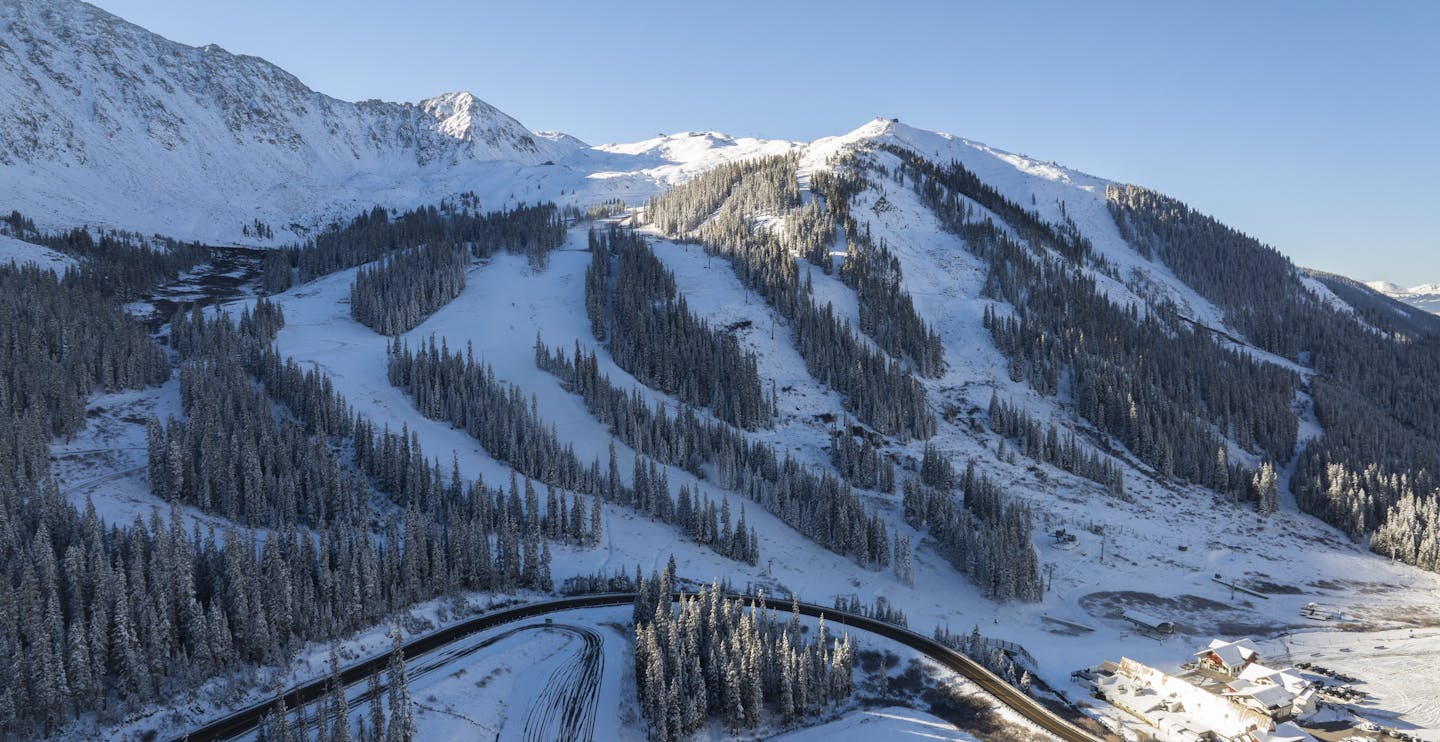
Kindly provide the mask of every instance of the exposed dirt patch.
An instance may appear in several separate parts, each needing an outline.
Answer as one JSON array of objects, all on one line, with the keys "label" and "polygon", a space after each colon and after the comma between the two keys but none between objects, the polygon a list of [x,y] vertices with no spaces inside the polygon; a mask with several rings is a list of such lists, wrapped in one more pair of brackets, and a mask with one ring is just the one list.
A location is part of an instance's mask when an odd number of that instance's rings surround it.
[{"label": "exposed dirt patch", "polygon": [[1304,594],[1305,591],[1295,585],[1275,583],[1267,579],[1252,579],[1246,581],[1245,587],[1262,593],[1278,595],[1297,595]]},{"label": "exposed dirt patch", "polygon": [[1178,631],[1192,634],[1269,635],[1290,627],[1290,625],[1258,621],[1255,613],[1242,606],[1234,606],[1201,596],[1186,594],[1170,597],[1135,591],[1102,591],[1083,596],[1078,602],[1090,615],[1109,620],[1121,620],[1125,610],[1138,610],[1175,623]]}]

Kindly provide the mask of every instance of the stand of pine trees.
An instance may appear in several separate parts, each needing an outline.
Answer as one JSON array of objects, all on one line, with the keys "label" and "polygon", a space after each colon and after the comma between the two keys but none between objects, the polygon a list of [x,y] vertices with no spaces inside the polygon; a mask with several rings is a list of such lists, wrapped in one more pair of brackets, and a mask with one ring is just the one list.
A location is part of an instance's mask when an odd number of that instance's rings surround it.
[{"label": "stand of pine trees", "polygon": [[[872,238],[868,222],[862,227],[851,217],[851,202],[868,184],[858,172],[860,168],[853,157],[834,165],[835,172],[819,172],[812,175],[812,189],[823,197],[827,211],[835,214],[830,225],[816,225],[827,237],[833,233],[835,221],[843,226],[846,243],[846,255],[840,269],[841,280],[856,292],[861,330],[893,357],[908,359],[918,375],[937,379],[944,371],[943,345],[939,336],[919,315],[908,292],[903,289],[900,263],[882,240],[877,246]],[[788,220],[786,235],[803,231],[791,229]],[[829,272],[828,257],[824,267]]]},{"label": "stand of pine trees", "polygon": [[[1182,279],[1223,310],[1227,320],[1257,346],[1314,369],[1309,390],[1323,435],[1300,451],[1291,484],[1300,507],[1360,539],[1368,537],[1373,551],[1430,570],[1440,570],[1440,518],[1435,517],[1440,501],[1440,410],[1440,337],[1404,326],[1387,310],[1356,304],[1352,316],[1319,297],[1303,282],[1295,266],[1279,252],[1175,200],[1138,187],[1107,188],[1107,197],[1118,228],[1136,250],[1161,260]],[[1269,451],[1276,462],[1289,458]]]},{"label": "stand of pine trees", "polygon": [[673,277],[639,235],[613,227],[607,232],[591,231],[589,243],[593,258],[585,282],[587,312],[596,339],[607,340],[612,359],[643,384],[674,396],[685,404],[708,409],[721,421],[749,430],[770,426],[775,407],[762,388],[755,354],[742,351],[733,335],[716,331],[689,311],[684,295],[677,295]]},{"label": "stand of pine trees", "polygon": [[425,244],[412,250],[400,251],[370,267],[362,267],[357,271],[350,293],[351,317],[381,334],[397,335],[413,328],[457,296],[464,288],[469,251],[452,244]]},{"label": "stand of pine trees", "polygon": [[[837,226],[833,208],[819,199],[787,212],[781,226],[780,241],[792,252],[820,268],[828,275],[834,272],[834,266],[830,251],[836,235]],[[817,193],[822,193],[820,189],[812,183],[812,189]],[[823,177],[825,173],[817,173]]]},{"label": "stand of pine trees", "polygon": [[[101,721],[117,719],[136,707],[192,689],[208,678],[284,658],[303,643],[342,636],[419,601],[466,590],[550,589],[549,541],[598,541],[598,506],[587,523],[579,499],[553,493],[543,512],[533,486],[493,491],[429,464],[411,435],[379,433],[334,393],[327,378],[280,360],[266,345],[284,321],[278,309],[264,300],[238,320],[191,313],[177,319],[170,336],[181,358],[186,421],[151,426],[151,472],[156,493],[172,503],[168,520],[158,512],[129,526],[103,525],[93,507],[76,509],[48,482],[48,439],[83,426],[84,399],[96,388],[133,388],[162,381],[169,373],[166,356],[112,298],[95,295],[91,281],[57,282],[49,273],[0,268],[0,333],[36,332],[27,340],[11,336],[0,350],[6,425],[0,425],[0,555],[5,558],[0,586],[0,644],[6,676],[20,680],[0,686],[0,734],[41,737],[76,715],[95,711]],[[185,529],[178,505],[182,502],[272,527],[270,531]],[[376,490],[394,503],[377,507]]]},{"label": "stand of pine trees", "polygon": [[882,596],[877,596],[872,604],[866,604],[853,594],[847,597],[837,595],[833,606],[839,611],[882,621],[903,628],[908,628],[908,620],[904,611],[891,605],[887,599]]},{"label": "stand of pine trees", "polygon": [[[136,389],[160,382],[169,375],[168,361],[139,324],[128,318],[111,297],[129,293],[126,289],[101,294],[96,288],[100,279],[60,280],[51,271],[0,265],[0,454],[0,678],[0,736],[38,737],[50,734],[76,713],[98,707],[112,687],[112,671],[152,661],[126,642],[133,637],[129,623],[116,627],[105,613],[97,623],[86,610],[89,593],[114,589],[112,568],[125,569],[124,552],[100,552],[107,535],[91,512],[93,550],[79,544],[83,518],[58,491],[50,478],[49,443],[53,436],[73,434],[84,428],[86,398],[96,390]],[[100,636],[105,642],[98,656],[89,640]],[[112,637],[120,639],[120,651],[110,652]],[[119,542],[125,532],[118,529],[107,536]],[[83,263],[77,273],[93,270]]]},{"label": "stand of pine trees", "polygon": [[[1001,352],[1011,361],[1011,378],[1026,381],[1043,394],[1059,394],[1064,380],[1080,416],[1114,437],[1159,473],[1259,503],[1249,472],[1230,464],[1220,432],[1243,447],[1276,460],[1288,460],[1294,449],[1299,425],[1291,409],[1300,382],[1298,374],[1220,344],[1210,333],[1184,320],[1173,307],[1155,313],[1113,303],[1098,286],[1095,278],[1070,262],[1094,263],[1089,246],[1069,225],[1059,229],[989,190],[958,163],[942,167],[901,149],[899,177],[908,178],[945,227],[963,236],[969,249],[990,264],[985,293],[1008,304],[1012,311],[987,307],[985,323]],[[976,202],[1021,222],[1013,228],[1031,243],[1017,242],[971,205]],[[1063,257],[1048,257],[1040,248],[1049,248]]]},{"label": "stand of pine trees", "polygon": [[263,262],[262,285],[271,293],[287,289],[296,277],[302,283],[334,272],[376,261],[392,252],[408,250],[424,245],[468,247],[476,258],[486,258],[501,250],[526,256],[533,268],[544,268],[552,251],[564,243],[566,227],[565,217],[553,202],[531,206],[522,204],[513,209],[479,213],[477,199],[463,196],[458,203],[445,201],[404,212],[392,218],[389,211],[379,205],[361,213],[348,223],[333,225],[302,246],[287,247],[274,253],[288,258],[270,257]]},{"label": "stand of pine trees", "polygon": [[[550,350],[537,338],[536,365],[558,377],[567,389],[581,396],[591,414],[636,451],[714,482],[717,487],[739,492],[825,548],[854,558],[863,565],[890,566],[890,544],[880,520],[873,512],[867,517],[859,497],[850,487],[827,472],[818,473],[794,460],[787,452],[783,458],[769,445],[750,441],[736,429],[719,422],[702,419],[688,405],[671,417],[663,405],[653,409],[636,388],[628,393],[614,386],[608,376],[600,374],[596,354],[584,352],[577,343],[571,358],[560,349]],[[624,491],[616,483],[606,489]]]},{"label": "stand of pine trees", "polygon": [[700,522],[699,516],[711,508],[707,497],[692,496],[686,486],[673,495],[666,472],[644,456],[636,455],[631,487],[622,485],[613,447],[608,465],[603,471],[598,457],[587,467],[580,462],[571,444],[561,444],[554,430],[540,419],[534,399],[526,399],[517,385],[500,383],[489,366],[475,360],[468,349],[464,356],[431,338],[428,344],[412,352],[405,342],[398,340],[390,347],[389,372],[390,382],[407,393],[424,416],[449,421],[475,438],[488,453],[524,475],[554,487],[595,495],[632,508],[660,521],[678,525],[691,537],[725,556],[754,564],[758,561],[758,537],[741,521],[732,532],[727,511],[723,523]]},{"label": "stand of pine trees", "polygon": [[957,570],[968,575],[987,597],[998,601],[1017,600],[1031,602],[1039,601],[1044,593],[1038,558],[1031,539],[1032,518],[1028,506],[1011,501],[998,486],[983,474],[977,474],[971,461],[959,483],[964,499],[958,503],[939,475],[906,480],[902,488],[905,521],[913,527],[931,534]]},{"label": "stand of pine trees", "polygon": [[379,671],[369,676],[366,697],[370,706],[367,714],[357,717],[352,731],[349,703],[341,676],[337,645],[331,642],[329,658],[329,675],[325,695],[313,703],[313,716],[302,707],[293,711],[285,707],[283,688],[277,687],[276,702],[262,718],[257,730],[257,739],[263,742],[395,742],[412,742],[418,735],[403,648],[402,635],[398,623],[391,629],[392,647],[383,685]]},{"label": "stand of pine trees", "polygon": [[847,420],[841,427],[831,431],[830,456],[832,464],[845,480],[854,486],[893,494],[895,487],[895,469],[893,461],[883,455],[863,429],[853,425]]},{"label": "stand of pine trees", "polygon": [[877,431],[906,440],[933,436],[937,424],[927,405],[924,388],[893,358],[868,346],[845,321],[836,316],[832,306],[817,307],[807,273],[804,282],[790,249],[768,230],[755,228],[755,218],[764,215],[780,216],[799,205],[795,156],[781,156],[722,166],[705,173],[646,203],[645,216],[665,233],[680,238],[696,238],[712,254],[726,258],[742,284],[758,293],[781,317],[791,321],[797,349],[813,377],[842,395],[846,409]]},{"label": "stand of pine trees", "polygon": [[972,204],[988,211],[1014,230],[1022,242],[1048,246],[1054,250],[1070,264],[1099,266],[1112,272],[1096,254],[1091,243],[1067,216],[1065,225],[1057,226],[1042,218],[1037,210],[1025,208],[1003,196],[956,160],[942,167],[903,147],[887,144],[880,148],[900,159],[903,167],[895,175],[898,183],[908,176],[913,179],[916,190],[942,216],[942,222],[963,223],[970,220],[967,215],[973,208]]},{"label": "stand of pine trees", "polygon": [[1029,671],[1014,659],[1012,652],[1016,645],[982,636],[977,624],[970,634],[952,633],[948,627],[936,627],[933,637],[936,641],[958,651],[977,662],[1009,684],[1024,691],[1029,689]]},{"label": "stand of pine trees", "polygon": [[110,230],[97,234],[86,228],[78,228],[52,233],[36,231],[33,222],[15,210],[0,222],[0,233],[7,233],[20,239],[47,247],[75,258],[80,262],[66,270],[64,280],[71,290],[86,290],[101,298],[123,303],[142,298],[160,284],[176,279],[180,273],[201,263],[211,256],[211,250],[196,243],[185,243],[161,237],[147,237],[133,232]]},{"label": "stand of pine trees", "polygon": [[819,713],[849,697],[853,690],[854,647],[847,633],[842,639],[830,636],[823,622],[809,641],[802,632],[798,611],[787,621],[778,620],[776,613],[724,594],[718,585],[706,587],[672,605],[672,578],[667,570],[643,582],[634,607],[636,638],[634,665],[638,700],[652,739],[681,740],[713,718],[722,718],[732,735],[758,727],[768,708],[783,726]]},{"label": "stand of pine trees", "polygon": [[987,411],[991,428],[1005,438],[1016,442],[1021,453],[1031,459],[1047,463],[1106,486],[1117,497],[1125,497],[1123,468],[1093,450],[1081,445],[1073,431],[1069,431],[1062,437],[1058,427],[1052,423],[1047,429],[1022,406],[1000,401],[997,394],[993,394]]},{"label": "stand of pine trees", "polygon": [[555,432],[540,419],[534,400],[526,398],[518,386],[501,382],[490,367],[475,358],[470,350],[452,352],[442,338],[438,344],[433,336],[413,352],[406,341],[397,339],[390,347],[388,369],[390,383],[410,395],[417,409],[427,418],[449,421],[475,438],[495,458],[511,465],[516,471],[550,485],[585,493],[596,493],[601,479],[598,460],[588,468],[580,462],[571,444],[562,444]]}]

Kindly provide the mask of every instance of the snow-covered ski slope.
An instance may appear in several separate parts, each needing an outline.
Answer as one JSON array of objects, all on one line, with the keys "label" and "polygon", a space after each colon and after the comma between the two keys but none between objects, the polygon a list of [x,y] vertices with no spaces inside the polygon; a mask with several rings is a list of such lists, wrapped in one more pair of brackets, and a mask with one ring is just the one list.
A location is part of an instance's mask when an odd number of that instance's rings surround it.
[{"label": "snow-covered ski slope", "polygon": [[[1199,489],[1156,484],[1140,469],[1126,473],[1131,502],[1115,499],[1092,482],[1022,459],[1017,467],[995,459],[995,436],[944,422],[935,443],[961,461],[971,458],[1037,511],[1035,539],[1043,564],[1054,566],[1051,590],[1039,605],[993,604],[903,522],[897,496],[872,493],[866,496],[892,525],[915,538],[915,585],[900,584],[890,572],[866,569],[809,541],[750,502],[745,515],[760,537],[761,562],[757,569],[722,558],[668,526],[607,504],[605,540],[599,549],[557,548],[553,569],[556,579],[603,570],[657,569],[673,554],[681,575],[794,591],[816,603],[854,594],[867,602],[882,596],[909,613],[911,626],[924,631],[941,624],[1021,643],[1040,660],[1042,677],[1065,689],[1070,671],[1124,655],[1172,668],[1214,636],[1263,638],[1324,627],[1300,617],[1300,607],[1311,600],[1333,605],[1373,626],[1440,620],[1440,579],[1374,556],[1292,505],[1267,520]],[[554,378],[534,369],[533,346],[537,332],[548,344],[597,350],[603,372],[625,388],[636,384],[592,337],[584,312],[583,273],[589,262],[582,229],[575,229],[568,244],[538,273],[521,257],[501,254],[472,270],[464,293],[405,336],[412,344],[436,335],[454,349],[469,345],[506,380],[535,396],[539,412],[584,459],[605,456],[611,437]],[[1075,424],[1064,403],[1010,381],[981,324],[980,270],[952,236],[941,233],[907,188],[885,193],[894,209],[876,222],[901,260],[922,315],[939,324],[946,347],[947,375],[928,384],[935,404],[983,409],[993,389],[1066,426]],[[351,275],[344,271],[278,296],[288,320],[278,339],[281,352],[324,369],[361,413],[417,433],[425,450],[446,459],[455,450],[465,475],[502,483],[510,471],[450,424],[427,420],[384,378],[385,339],[350,319],[346,305]],[[692,308],[720,327],[750,321],[735,333],[743,345],[759,354],[762,379],[780,389],[779,424],[753,435],[815,466],[827,466],[828,417],[845,419],[839,396],[811,379],[791,343],[788,325],[743,288],[723,260],[709,260],[697,246],[655,240],[653,249],[673,271]],[[1182,635],[1161,643],[1135,633],[1119,616],[1126,607],[1161,613],[1182,623]],[[1238,595],[1213,580],[1215,576],[1281,585],[1290,591],[1263,599]],[[667,473],[674,487],[684,482],[720,500],[728,493],[673,467]],[[1046,535],[1058,527],[1081,535],[1077,549],[1055,549]],[[1092,626],[1096,632],[1073,637],[1047,615]],[[1416,725],[1440,728],[1440,720],[1418,705]],[[1364,645],[1366,634],[1334,632],[1332,640]],[[629,471],[633,450],[617,443],[620,471]],[[892,446],[898,455],[916,457],[919,445]],[[747,502],[728,492],[733,509]],[[652,402],[665,396],[646,389]]]},{"label": "snow-covered ski slope", "polygon": [[[684,538],[671,527],[607,504],[605,538],[599,549],[556,548],[555,579],[603,570],[661,569],[673,553],[681,575],[798,592],[811,601],[827,602],[837,595],[886,598],[909,613],[911,626],[925,632],[938,624],[1020,643],[1040,660],[1040,676],[1075,696],[1069,671],[1123,655],[1172,668],[1213,636],[1266,638],[1301,630],[1323,630],[1327,641],[1366,647],[1367,633],[1333,631],[1299,617],[1299,607],[1310,600],[1334,605],[1374,627],[1440,620],[1440,579],[1375,557],[1290,505],[1268,520],[1198,489],[1156,484],[1140,466],[1127,471],[1128,502],[1106,495],[1100,486],[1045,465],[1009,464],[995,458],[996,436],[971,429],[963,414],[953,423],[942,422],[935,443],[960,461],[970,459],[1037,511],[1035,539],[1045,568],[1053,571],[1050,591],[1039,605],[992,604],[903,520],[896,496],[866,494],[890,524],[915,538],[915,585],[901,585],[889,571],[872,571],[817,546],[751,503],[745,515],[760,537],[761,564],[756,568],[728,560]],[[552,345],[595,349],[604,372],[623,387],[636,384],[592,337],[584,311],[585,228],[581,225],[540,272],[520,257],[502,254],[472,268],[465,292],[405,336],[414,344],[434,335],[456,349],[470,344],[504,379],[535,395],[539,412],[584,459],[606,455],[611,435],[554,378],[533,368],[535,336]],[[731,140],[711,134],[679,135],[604,156],[649,157],[641,171],[597,173],[593,176],[657,190],[722,162],[797,149],[804,167],[819,168],[840,149],[890,138],[907,147],[929,142],[936,159],[959,159],[1017,202],[1059,203],[1112,260],[1128,259],[1152,288],[1222,328],[1220,313],[1159,265],[1129,255],[1104,212],[1103,181],[1006,155],[960,140],[877,121],[845,137],[808,144]],[[982,325],[984,269],[955,236],[945,233],[908,187],[886,181],[860,198],[856,211],[896,253],[920,314],[939,331],[945,346],[946,374],[926,384],[936,409],[984,410],[992,391],[1066,427],[1077,425],[1066,400],[1043,397],[1010,378]],[[454,452],[466,477],[482,476],[493,484],[508,480],[509,469],[448,423],[427,420],[385,379],[385,339],[350,319],[347,303],[353,271],[342,271],[278,295],[288,321],[277,342],[282,352],[328,373],[351,403],[378,422],[415,431],[426,451],[447,461]],[[759,354],[761,378],[781,391],[777,427],[752,434],[816,466],[828,466],[829,419],[846,419],[839,396],[809,376],[785,321],[744,288],[727,265],[696,247],[654,238],[654,251],[673,272],[692,309],[720,327],[750,322],[735,332],[743,346]],[[1182,635],[1161,643],[1134,633],[1118,616],[1127,606],[1160,613],[1181,622]],[[1264,599],[1234,596],[1213,577],[1284,585],[1289,592]],[[816,282],[846,315],[854,311],[853,291],[815,271]],[[1401,702],[1404,721],[1426,729],[1440,726],[1431,706]],[[1053,549],[1046,535],[1058,527],[1081,535],[1076,549]],[[672,467],[671,484],[688,483],[719,500],[728,494]],[[1094,633],[1071,636],[1047,615],[1092,626]],[[1111,283],[1117,301],[1146,301],[1122,284]],[[111,510],[122,518],[133,518],[139,498]],[[920,446],[890,444],[897,455],[916,458]],[[628,472],[633,452],[618,444],[620,470]],[[1440,660],[1440,641],[1418,645]],[[733,509],[744,500],[729,492]],[[525,166],[507,166],[525,178]],[[665,396],[646,389],[652,402]]]}]

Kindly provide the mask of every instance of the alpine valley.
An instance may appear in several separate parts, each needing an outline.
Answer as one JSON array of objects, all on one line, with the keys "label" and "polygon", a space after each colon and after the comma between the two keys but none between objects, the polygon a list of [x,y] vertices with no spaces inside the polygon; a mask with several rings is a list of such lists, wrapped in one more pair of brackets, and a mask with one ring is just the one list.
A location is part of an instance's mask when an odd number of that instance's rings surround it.
[{"label": "alpine valley", "polygon": [[533,130],[465,91],[407,103],[331,99],[263,59],[172,42],[78,0],[0,0],[0,278],[0,737],[74,739],[898,739],[1440,739],[1440,322],[1432,298],[1297,267],[1286,255],[1167,196],[884,117],[810,143],[688,132],[605,146]]}]

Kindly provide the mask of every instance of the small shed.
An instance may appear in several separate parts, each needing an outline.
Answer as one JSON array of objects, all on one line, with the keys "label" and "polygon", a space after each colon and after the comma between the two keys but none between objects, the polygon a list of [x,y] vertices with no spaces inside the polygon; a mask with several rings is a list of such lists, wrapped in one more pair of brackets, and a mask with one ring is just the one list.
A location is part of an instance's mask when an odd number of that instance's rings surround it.
[{"label": "small shed", "polygon": [[1127,621],[1149,632],[1168,635],[1175,633],[1176,628],[1174,622],[1160,618],[1138,610],[1128,609],[1122,613],[1122,617]]}]

